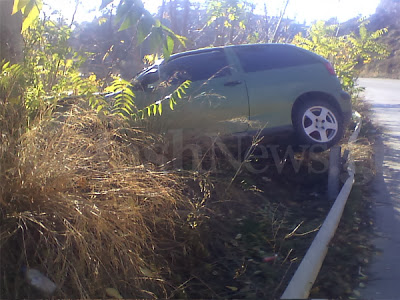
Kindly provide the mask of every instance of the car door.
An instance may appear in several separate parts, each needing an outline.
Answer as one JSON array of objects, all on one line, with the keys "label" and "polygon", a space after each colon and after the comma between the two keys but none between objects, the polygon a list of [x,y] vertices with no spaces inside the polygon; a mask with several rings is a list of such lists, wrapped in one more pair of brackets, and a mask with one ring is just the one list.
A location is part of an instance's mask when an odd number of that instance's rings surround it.
[{"label": "car door", "polygon": [[311,63],[311,59],[306,55],[296,50],[294,46],[278,44],[271,45],[262,45],[240,46],[232,49],[238,57],[249,92],[250,112],[250,125],[252,129],[257,129],[261,127],[272,128],[286,127],[291,125],[291,111],[293,103],[301,90],[301,88],[307,80],[310,68],[306,65]]},{"label": "car door", "polygon": [[248,130],[249,109],[249,105],[246,87],[240,73],[226,55],[223,49],[212,49],[208,51],[199,51],[183,55],[172,59],[160,67],[161,79],[170,85],[170,90],[176,89],[180,84],[186,80],[191,80],[190,87],[187,89],[185,97],[179,100],[173,111],[163,112],[162,118],[168,129],[176,129],[180,128],[195,129],[205,132],[209,132],[226,134],[229,133],[242,132]]}]

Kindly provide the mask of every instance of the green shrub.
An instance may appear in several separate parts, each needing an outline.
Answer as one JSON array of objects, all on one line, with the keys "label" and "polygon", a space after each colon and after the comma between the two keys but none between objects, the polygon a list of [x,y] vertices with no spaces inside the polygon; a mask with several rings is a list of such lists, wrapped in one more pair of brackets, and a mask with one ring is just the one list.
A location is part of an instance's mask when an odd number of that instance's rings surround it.
[{"label": "green shrub", "polygon": [[303,37],[301,33],[295,36],[293,43],[298,46],[314,52],[324,57],[330,61],[334,67],[337,74],[345,91],[349,92],[352,96],[356,96],[360,90],[356,85],[356,81],[359,73],[359,67],[364,64],[367,64],[374,60],[386,58],[389,54],[386,45],[377,42],[377,39],[388,31],[386,27],[373,32],[368,31],[366,27],[367,22],[360,20],[358,33],[351,32],[350,34],[338,36],[339,25],[328,25],[323,21],[318,21],[309,29],[307,37]]}]

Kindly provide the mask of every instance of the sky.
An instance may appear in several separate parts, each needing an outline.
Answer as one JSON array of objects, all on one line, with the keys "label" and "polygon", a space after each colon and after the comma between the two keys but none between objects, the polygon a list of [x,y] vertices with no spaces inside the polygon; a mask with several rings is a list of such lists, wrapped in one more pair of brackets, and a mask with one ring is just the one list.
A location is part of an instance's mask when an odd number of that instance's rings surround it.
[{"label": "sky", "polygon": [[[340,23],[359,15],[368,16],[374,13],[380,0],[290,0],[285,16],[296,20],[301,23],[305,22],[309,24],[316,20],[326,20],[337,17]],[[87,21],[91,21],[95,16],[100,14],[97,11],[100,6],[102,0],[81,0],[75,18],[78,22]],[[53,10],[59,10],[66,18],[70,20],[73,14],[75,7],[75,0],[45,0],[44,2],[50,4],[52,10],[46,9],[48,15]],[[277,15],[282,10],[285,0],[247,0],[256,4],[256,12],[263,13],[264,2],[266,4],[269,15]],[[161,5],[162,0],[143,0],[146,9],[153,13],[157,12],[158,7]],[[194,2],[204,3],[204,0],[190,0]]]},{"label": "sky", "polygon": [[[316,20],[327,20],[333,17],[337,17],[340,22],[346,21],[359,15],[368,16],[374,13],[380,1],[381,0],[290,0],[286,12],[286,17],[297,19],[298,22],[306,21],[306,23],[310,23]],[[265,3],[267,6],[268,14],[275,15],[279,15],[286,1],[282,0],[248,0],[256,4],[256,11],[263,15],[264,5]],[[161,5],[162,0],[144,0],[145,7],[151,12],[157,12],[157,7]],[[205,1],[194,0],[197,2],[203,2]]]}]

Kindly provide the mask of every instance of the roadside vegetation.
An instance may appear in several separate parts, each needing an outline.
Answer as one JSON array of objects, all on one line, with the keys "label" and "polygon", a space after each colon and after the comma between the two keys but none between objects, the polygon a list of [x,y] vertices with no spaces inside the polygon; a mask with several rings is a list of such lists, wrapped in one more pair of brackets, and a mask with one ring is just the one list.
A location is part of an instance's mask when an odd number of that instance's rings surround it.
[{"label": "roadside vegetation", "polygon": [[[158,19],[145,11],[141,1],[102,1],[103,17],[91,23],[71,26],[62,19],[39,18],[42,2],[38,0],[1,1],[16,13],[11,18],[20,18],[20,28],[8,28],[17,35],[22,26],[21,40],[10,34],[7,45],[2,44],[0,83],[0,233],[1,273],[0,296],[6,298],[37,298],[45,296],[25,282],[22,270],[26,267],[38,269],[57,284],[56,297],[69,298],[120,297],[133,298],[276,298],[280,296],[330,208],[325,195],[326,181],[326,153],[311,156],[305,151],[295,154],[290,147],[266,147],[275,142],[254,138],[248,151],[235,152],[236,142],[207,141],[200,163],[189,154],[179,158],[166,155],[161,165],[149,160],[149,152],[159,157],[159,146],[164,143],[163,136],[145,129],[167,109],[171,109],[184,97],[188,82],[177,89],[168,100],[138,112],[130,80],[143,66],[143,58],[149,62],[161,56],[165,58],[179,50],[233,44],[271,42],[291,42],[324,56],[332,61],[345,89],[351,93],[357,111],[364,107],[355,84],[358,66],[389,55],[387,49],[376,41],[386,30],[367,31],[364,19],[355,33],[337,36],[339,25],[318,22],[308,29],[284,17],[284,10],[280,18],[254,15],[251,3],[237,1],[210,1],[206,11],[195,10],[189,1],[164,1]],[[353,193],[344,222],[328,257],[328,269],[317,283],[314,294],[323,297],[347,297],[352,294],[353,281],[346,277],[346,283],[339,281],[343,274],[354,274],[366,263],[354,252],[369,248],[363,236],[348,238],[355,227],[366,227],[363,212],[367,205],[360,200],[358,186]],[[371,150],[367,131],[356,148],[356,163],[371,170]],[[114,101],[108,101],[101,95],[108,92],[120,92]],[[260,149],[267,149],[269,157],[259,158]],[[177,158],[182,162],[179,168],[172,167]],[[146,125],[138,121],[147,116]]]},{"label": "roadside vegetation", "polygon": [[370,77],[387,78],[400,79],[400,22],[398,16],[400,12],[400,4],[398,1],[382,0],[379,5],[375,14],[370,19],[368,26],[368,30],[375,30],[379,28],[386,27],[388,28],[388,33],[380,37],[378,40],[381,43],[387,44],[391,54],[384,60],[372,61],[371,64],[366,65],[361,68],[361,73],[362,77]]}]

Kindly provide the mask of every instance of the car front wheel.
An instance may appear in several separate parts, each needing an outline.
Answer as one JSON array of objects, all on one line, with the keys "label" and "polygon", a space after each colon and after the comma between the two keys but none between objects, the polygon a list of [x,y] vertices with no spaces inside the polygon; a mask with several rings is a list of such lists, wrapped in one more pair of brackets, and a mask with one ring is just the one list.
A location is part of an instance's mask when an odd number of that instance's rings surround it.
[{"label": "car front wheel", "polygon": [[343,134],[343,118],[338,109],[326,101],[313,99],[302,103],[298,105],[296,111],[294,111],[293,122],[295,129],[301,142],[306,144],[317,145],[328,148],[337,143],[341,138]]}]

